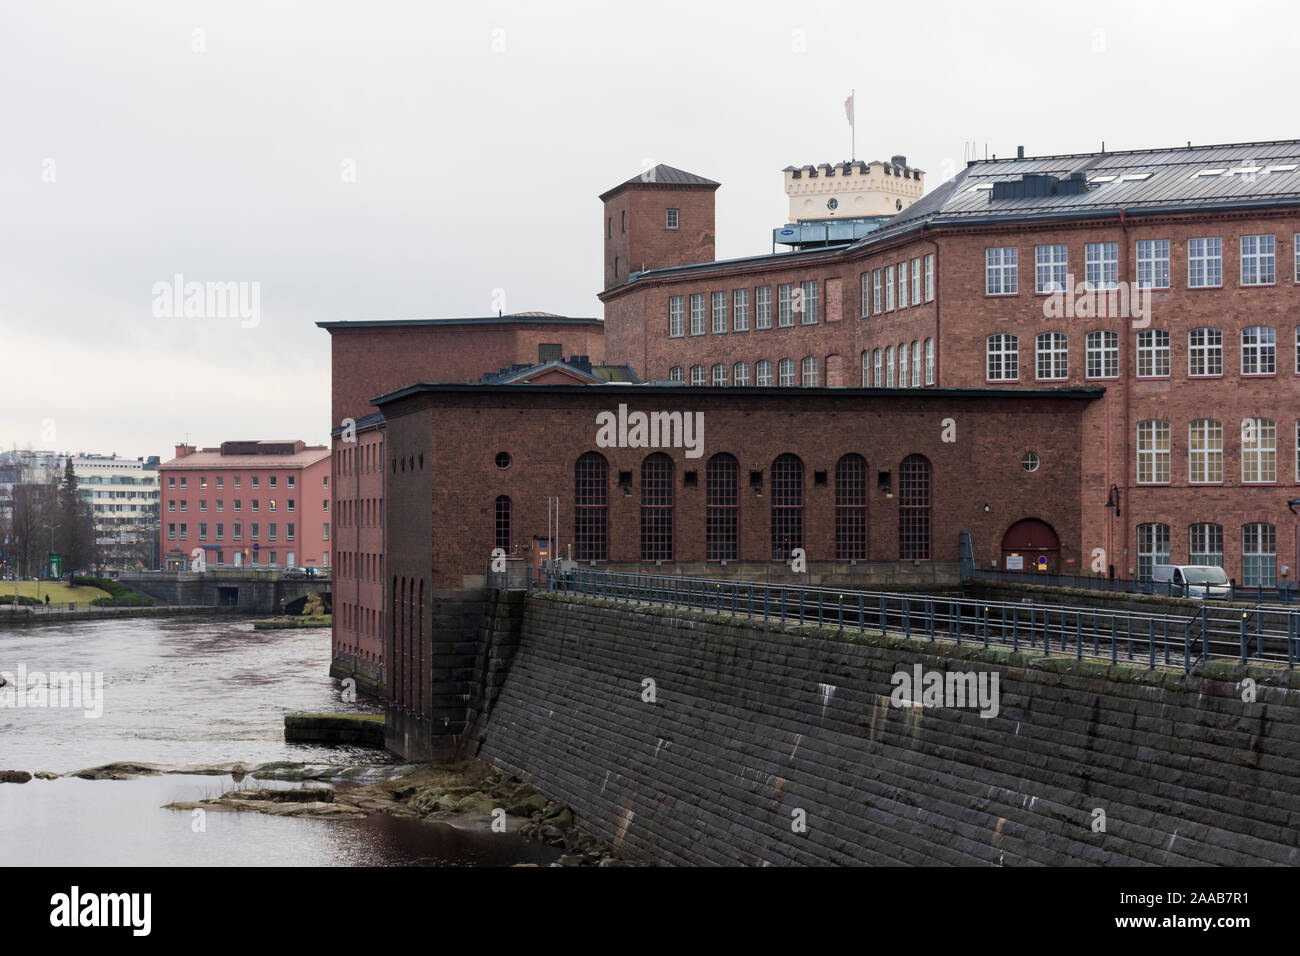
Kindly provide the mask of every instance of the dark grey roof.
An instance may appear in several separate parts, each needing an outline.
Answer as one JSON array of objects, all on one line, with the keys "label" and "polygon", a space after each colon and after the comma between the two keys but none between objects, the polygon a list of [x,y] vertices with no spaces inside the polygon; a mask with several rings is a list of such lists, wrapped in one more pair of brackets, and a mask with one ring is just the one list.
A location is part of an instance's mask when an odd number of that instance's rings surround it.
[{"label": "dark grey roof", "polygon": [[565,324],[603,325],[603,320],[598,318],[560,316],[549,313],[529,312],[498,316],[421,319],[404,319],[337,321],[322,321],[316,323],[317,327],[331,330],[340,329],[397,328],[423,326],[486,325],[511,324],[537,324],[542,325]]},{"label": "dark grey roof", "polygon": [[653,187],[660,186],[681,187],[679,186],[717,188],[721,183],[664,164],[660,164],[636,175],[602,194],[599,198],[603,200],[627,187]]}]

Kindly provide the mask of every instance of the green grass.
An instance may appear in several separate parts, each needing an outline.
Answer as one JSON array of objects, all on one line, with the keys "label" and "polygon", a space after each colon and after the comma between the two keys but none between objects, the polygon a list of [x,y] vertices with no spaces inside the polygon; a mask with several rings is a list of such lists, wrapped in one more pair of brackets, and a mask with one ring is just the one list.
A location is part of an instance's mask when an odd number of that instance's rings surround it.
[{"label": "green grass", "polygon": [[39,584],[39,594],[42,604],[45,595],[49,595],[51,603],[58,604],[77,602],[79,606],[84,605],[89,606],[92,600],[109,597],[108,592],[96,587],[76,587],[63,582],[30,581],[0,583],[0,594],[8,595],[11,602],[15,591],[20,596],[36,598]]}]

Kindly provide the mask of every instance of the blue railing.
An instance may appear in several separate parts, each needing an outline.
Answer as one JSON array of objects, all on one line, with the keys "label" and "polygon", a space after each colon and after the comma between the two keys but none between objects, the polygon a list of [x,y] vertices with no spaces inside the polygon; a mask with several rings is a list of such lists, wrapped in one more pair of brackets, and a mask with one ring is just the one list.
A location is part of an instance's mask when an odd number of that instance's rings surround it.
[{"label": "blue railing", "polygon": [[1177,666],[1188,672],[1200,662],[1212,660],[1281,664],[1293,670],[1300,647],[1300,612],[1273,608],[1202,607],[1191,616],[920,595],[580,569],[529,571],[526,576],[528,588],[592,596],[636,605],[672,606],[788,624],[896,635],[912,638],[1001,647],[1017,652],[1108,659],[1112,662],[1145,660],[1147,667]]}]

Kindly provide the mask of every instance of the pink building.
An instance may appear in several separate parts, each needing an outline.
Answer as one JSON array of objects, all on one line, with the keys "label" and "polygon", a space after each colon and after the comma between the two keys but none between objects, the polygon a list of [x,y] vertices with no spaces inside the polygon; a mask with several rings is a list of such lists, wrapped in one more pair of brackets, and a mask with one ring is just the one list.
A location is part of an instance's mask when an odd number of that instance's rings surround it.
[{"label": "pink building", "polygon": [[205,566],[284,566],[329,567],[331,550],[330,532],[330,452],[327,446],[309,446],[301,441],[227,441],[217,448],[196,449],[193,445],[176,445],[176,457],[159,466],[160,506],[160,560],[163,570],[191,569],[201,554]]}]

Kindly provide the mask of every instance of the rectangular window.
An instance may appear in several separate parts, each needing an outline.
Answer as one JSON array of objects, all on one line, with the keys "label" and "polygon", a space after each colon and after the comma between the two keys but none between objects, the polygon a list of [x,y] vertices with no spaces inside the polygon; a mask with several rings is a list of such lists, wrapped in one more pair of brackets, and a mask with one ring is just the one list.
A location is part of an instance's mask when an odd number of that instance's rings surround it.
[{"label": "rectangular window", "polygon": [[1012,381],[1018,379],[1018,337],[1010,334],[996,334],[988,337],[986,346],[987,366],[986,376],[989,381]]},{"label": "rectangular window", "polygon": [[749,289],[736,289],[733,295],[733,330],[737,332],[744,332],[749,330]]},{"label": "rectangular window", "polygon": [[986,248],[986,295],[1012,295],[1018,293],[1018,248],[1014,247]]},{"label": "rectangular window", "polygon": [[1035,246],[1035,288],[1037,293],[1046,294],[1065,291],[1068,266],[1068,246],[1061,244]]},{"label": "rectangular window", "polygon": [[691,294],[690,301],[690,335],[705,335],[705,311],[706,305],[705,294]]},{"label": "rectangular window", "polygon": [[801,303],[802,315],[801,324],[807,325],[817,324],[819,320],[819,283],[815,280],[802,282],[802,289]]},{"label": "rectangular window", "polygon": [[1112,242],[1085,243],[1085,282],[1088,290],[1109,290],[1118,288],[1118,243]]},{"label": "rectangular window", "polygon": [[873,387],[878,388],[882,388],[884,383],[883,370],[883,357],[881,348],[877,348],[873,350]]},{"label": "rectangular window", "polygon": [[1161,289],[1170,287],[1170,241],[1165,239],[1139,240],[1136,247],[1137,265],[1137,280],[1139,288],[1157,288]]},{"label": "rectangular window", "polygon": [[901,343],[898,348],[898,387],[905,388],[909,387],[909,378],[908,347],[906,343]]},{"label": "rectangular window", "polygon": [[1273,285],[1276,279],[1275,237],[1271,235],[1249,235],[1240,237],[1241,255],[1240,272],[1242,285]]},{"label": "rectangular window", "polygon": [[934,340],[928,337],[925,341],[925,385],[930,386],[935,385],[935,359]]},{"label": "rectangular window", "polygon": [[911,346],[912,350],[912,373],[911,384],[913,388],[921,386],[922,367],[921,362],[921,343],[918,341],[913,341]]},{"label": "rectangular window", "polygon": [[181,523],[179,527],[179,539],[187,539],[188,536],[187,523]]},{"label": "rectangular window", "polygon": [[913,305],[919,305],[921,302],[921,284],[922,280],[921,271],[921,259],[918,257],[911,260],[911,301]]},{"label": "rectangular window", "polygon": [[276,522],[272,522],[268,524],[268,540],[274,541],[277,540],[277,531],[278,527]]},{"label": "rectangular window", "polygon": [[175,512],[176,509],[175,506],[176,503],[174,499],[169,499],[168,504],[168,512]]},{"label": "rectangular window", "polygon": [[1153,566],[1157,564],[1166,565],[1170,563],[1170,530],[1167,524],[1138,524],[1138,579],[1142,581],[1151,581]]},{"label": "rectangular window", "polygon": [[200,499],[200,512],[206,513],[207,509],[207,499]]},{"label": "rectangular window", "polygon": [[880,269],[875,269],[872,273],[872,314],[880,314],[883,310],[882,285],[882,273]]},{"label": "rectangular window", "polygon": [[1223,372],[1222,330],[1207,328],[1199,328],[1189,331],[1189,375],[1194,377],[1201,376],[1220,376]]},{"label": "rectangular window", "polygon": [[167,533],[168,539],[174,540],[176,537],[176,523],[168,523],[167,528]]},{"label": "rectangular window", "polygon": [[1247,587],[1276,587],[1276,529],[1274,525],[1263,523],[1252,523],[1242,527],[1242,550],[1243,584]]},{"label": "rectangular window", "polygon": [[778,285],[778,327],[793,327],[793,295],[794,285],[790,283]]},{"label": "rectangular window", "polygon": [[908,281],[909,269],[908,262],[905,260],[898,265],[898,307],[901,309],[908,307]]},{"label": "rectangular window", "polygon": [[895,306],[894,274],[895,270],[894,266],[889,266],[884,268],[884,275],[885,311],[890,311],[894,310]]},{"label": "rectangular window", "polygon": [[1194,288],[1217,287],[1222,286],[1222,241],[1220,237],[1192,238],[1188,243],[1188,286]]},{"label": "rectangular window", "polygon": [[330,541],[330,525],[327,521],[323,524],[322,539],[324,541]]},{"label": "rectangular window", "polygon": [[176,481],[175,477],[169,476],[168,481],[168,489],[174,489],[176,485]]},{"label": "rectangular window", "polygon": [[286,523],[286,538],[291,541],[295,539],[296,533],[296,528],[295,523]]},{"label": "rectangular window", "polygon": [[861,316],[865,318],[870,315],[870,285],[869,287],[870,276],[870,272],[863,272],[860,277],[861,311]]},{"label": "rectangular window", "polygon": [[685,301],[683,295],[670,296],[669,305],[669,337],[682,337],[685,333]]},{"label": "rectangular window", "polygon": [[679,209],[675,208],[666,208],[666,229],[671,230],[677,230],[679,227]]},{"label": "rectangular window", "polygon": [[1104,330],[1095,330],[1086,334],[1086,375],[1088,379],[1111,378],[1118,377],[1119,352],[1118,343],[1118,333]]},{"label": "rectangular window", "polygon": [[1139,378],[1168,377],[1170,373],[1170,336],[1167,330],[1145,330],[1138,333],[1137,374]]},{"label": "rectangular window", "polygon": [[260,536],[260,527],[259,523],[250,523],[250,538],[253,540],[258,540]]},{"label": "rectangular window", "polygon": [[232,540],[242,540],[242,524],[238,522],[232,524]]},{"label": "rectangular window", "polygon": [[934,254],[927,254],[924,258],[925,267],[924,280],[924,298],[926,302],[933,301],[935,289],[934,285],[935,275],[934,269],[935,263],[935,258]]},{"label": "rectangular window", "polygon": [[216,512],[223,512],[224,508],[224,503],[223,499],[216,499]]},{"label": "rectangular window", "polygon": [[250,485],[252,489],[259,489],[259,476],[252,476],[251,478]]},{"label": "rectangular window", "polygon": [[215,534],[216,540],[224,540],[224,523],[217,523],[215,527]]},{"label": "rectangular window", "polygon": [[[295,476],[291,475],[287,477],[287,487],[292,490],[295,486]],[[220,487],[220,485],[217,486]]]},{"label": "rectangular window", "polygon": [[895,361],[894,348],[891,346],[886,348],[885,353],[886,372],[885,377],[885,388],[891,388],[895,387]]},{"label": "rectangular window", "polygon": [[712,297],[712,333],[727,333],[727,296],[725,292],[713,292]]},{"label": "rectangular window", "polygon": [[1212,419],[1193,420],[1189,425],[1189,481],[1195,483],[1223,483],[1223,431],[1221,421]]},{"label": "rectangular window", "polygon": [[1276,423],[1271,419],[1253,418],[1242,421],[1242,482],[1250,484],[1271,483],[1276,481]]},{"label": "rectangular window", "polygon": [[1294,264],[1294,281],[1300,284],[1300,232],[1293,236]]},{"label": "rectangular window", "polygon": [[1271,327],[1251,327],[1241,330],[1241,375],[1271,375],[1276,373],[1276,331]]},{"label": "rectangular window", "polygon": [[201,523],[199,525],[199,540],[207,540],[208,528],[207,523]]},{"label": "rectangular window", "polygon": [[771,291],[771,286],[763,286],[755,289],[755,329],[760,330],[766,330],[772,328]]}]

